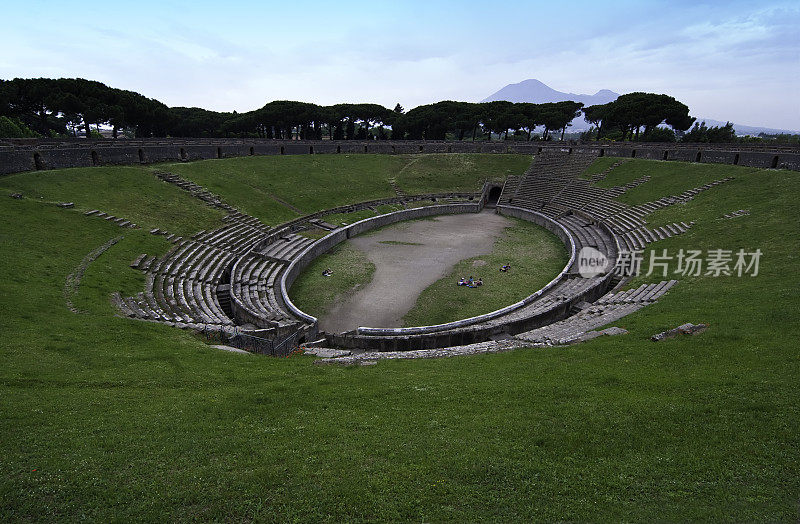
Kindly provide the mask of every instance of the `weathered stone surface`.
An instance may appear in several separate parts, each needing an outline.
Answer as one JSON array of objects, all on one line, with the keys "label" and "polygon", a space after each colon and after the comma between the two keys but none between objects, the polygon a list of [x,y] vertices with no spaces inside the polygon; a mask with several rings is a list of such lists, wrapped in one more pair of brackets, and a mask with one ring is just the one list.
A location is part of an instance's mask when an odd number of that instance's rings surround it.
[{"label": "weathered stone surface", "polygon": [[686,323],[675,328],[656,334],[651,337],[651,340],[656,342],[668,339],[672,339],[681,334],[694,335],[701,333],[707,330],[708,326],[707,324],[698,324]]},{"label": "weathered stone surface", "polygon": [[237,348],[225,345],[212,345],[211,347],[225,351],[235,353],[248,355],[252,354],[250,352]]},{"label": "weathered stone surface", "polygon": [[589,331],[578,337],[571,342],[577,343],[584,342],[603,336],[603,332],[594,330],[593,331]]},{"label": "weathered stone surface", "polygon": [[346,356],[350,356],[352,352],[348,350],[341,350],[330,348],[319,347],[319,348],[304,348],[304,354],[311,355],[323,358],[334,358]]},{"label": "weathered stone surface", "polygon": [[720,219],[720,220],[725,219],[729,219],[750,215],[750,210],[742,209],[723,215]]},{"label": "weathered stone surface", "polygon": [[147,256],[146,254],[140,254],[135,260],[130,263],[130,267],[133,268],[139,268],[142,262]]},{"label": "weathered stone surface", "polygon": [[365,361],[370,362],[387,359],[407,359],[430,358],[440,358],[501,352],[523,347],[539,347],[543,345],[514,340],[504,340],[502,341],[491,341],[467,345],[425,350],[397,351],[385,352],[373,351],[336,358],[324,358],[314,361],[315,364],[327,364],[350,365],[360,364]]},{"label": "weathered stone surface", "polygon": [[629,332],[623,328],[615,327],[611,327],[601,330],[597,330],[589,331],[569,342],[572,343],[576,343],[583,342],[597,338],[603,336],[610,336],[626,334]]}]

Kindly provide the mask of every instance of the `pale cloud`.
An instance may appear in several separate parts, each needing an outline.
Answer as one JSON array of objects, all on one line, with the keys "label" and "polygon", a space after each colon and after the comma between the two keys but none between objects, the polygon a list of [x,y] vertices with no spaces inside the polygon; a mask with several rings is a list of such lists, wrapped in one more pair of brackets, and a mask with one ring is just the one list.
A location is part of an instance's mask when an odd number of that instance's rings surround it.
[{"label": "pale cloud", "polygon": [[445,99],[478,101],[507,84],[534,77],[559,90],[590,94],[604,88],[619,92],[646,91],[669,93],[691,106],[694,115],[772,127],[800,128],[798,60],[800,8],[796,3],[776,1],[756,6],[745,1],[709,2],[684,1],[574,2],[568,6],[509,1],[502,8],[488,9],[483,3],[464,0],[458,5],[432,1],[326,3],[307,0],[292,3],[252,2],[158,4],[145,1],[132,5],[101,3],[77,10],[56,2],[33,10],[14,5],[7,10],[8,30],[0,35],[0,43],[7,51],[0,59],[0,77],[29,76],[80,76],[138,92],[171,105],[197,106],[209,109],[247,111],[275,99],[295,99],[327,104],[345,101],[369,101],[391,106],[398,102],[408,108]]}]

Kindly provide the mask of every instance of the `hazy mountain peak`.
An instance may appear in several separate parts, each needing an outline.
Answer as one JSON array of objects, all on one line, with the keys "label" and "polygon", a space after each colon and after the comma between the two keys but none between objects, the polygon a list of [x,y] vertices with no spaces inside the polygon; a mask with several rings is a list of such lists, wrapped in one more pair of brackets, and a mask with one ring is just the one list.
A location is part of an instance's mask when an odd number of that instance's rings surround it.
[{"label": "hazy mountain peak", "polygon": [[620,95],[610,90],[606,89],[602,89],[596,92],[593,96],[597,97],[598,96],[612,96],[616,98],[616,97],[621,96]]},{"label": "hazy mountain peak", "polygon": [[557,102],[570,100],[584,103],[585,106],[608,103],[616,99],[620,95],[607,89],[602,89],[593,95],[568,93],[556,91],[537,79],[528,79],[517,83],[508,85],[481,101],[484,102],[503,100],[514,102],[523,102],[540,103]]},{"label": "hazy mountain peak", "polygon": [[[553,89],[537,79],[527,79],[515,84],[509,84],[481,101],[486,102],[502,100],[518,103],[522,102],[539,103],[557,102],[570,100],[583,103],[587,107],[592,105],[605,104],[615,100],[621,95],[608,89],[601,89],[593,95],[579,94],[561,92]],[[786,133],[790,134],[799,133],[797,131],[734,124],[734,128],[737,134],[745,134],[756,135],[761,132],[771,134]],[[581,116],[572,121],[571,132],[587,130],[590,126]],[[726,122],[709,119],[698,118],[697,123],[705,121],[709,127],[714,126],[724,126]]]}]

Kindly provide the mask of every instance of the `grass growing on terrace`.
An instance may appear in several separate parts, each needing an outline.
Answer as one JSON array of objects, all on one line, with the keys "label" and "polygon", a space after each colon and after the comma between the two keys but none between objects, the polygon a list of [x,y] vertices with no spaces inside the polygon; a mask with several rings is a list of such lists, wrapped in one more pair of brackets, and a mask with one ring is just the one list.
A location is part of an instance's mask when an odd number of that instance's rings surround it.
[{"label": "grass growing on terrace", "polygon": [[199,184],[222,196],[230,203],[272,225],[306,214],[359,201],[393,197],[397,196],[388,180],[395,179],[398,186],[408,194],[453,191],[480,191],[484,178],[509,174],[521,174],[530,165],[530,157],[525,155],[467,154],[409,155],[330,155],[287,156],[259,156],[185,163],[163,164],[159,168],[174,172]]},{"label": "grass growing on terrace", "polygon": [[[107,296],[112,290],[136,288],[140,274],[126,267],[132,258],[163,240],[39,203],[0,196],[0,368],[0,521],[109,520],[433,520],[794,521],[800,489],[800,379],[798,254],[800,227],[796,217],[800,185],[797,173],[728,167],[721,173],[738,177],[685,204],[659,212],[658,221],[677,211],[699,223],[687,234],[654,244],[653,249],[762,248],[764,254],[759,277],[685,278],[656,304],[616,323],[630,330],[629,335],[602,338],[574,347],[527,350],[465,358],[386,362],[363,368],[320,367],[309,358],[271,359],[225,353],[207,348],[188,333],[155,324],[114,317]],[[82,316],[67,311],[63,298],[64,279],[88,252],[121,233],[126,236],[88,268],[78,295]],[[634,161],[657,182],[685,189],[698,185],[690,164],[676,164],[675,172],[662,172],[660,162]],[[123,190],[144,216],[136,222],[178,231],[182,219],[156,214],[138,191]],[[654,344],[648,336],[687,321],[711,323],[709,332]],[[752,209],[749,217],[717,222],[716,217],[740,208]],[[28,188],[49,192],[57,171]],[[109,195],[91,205],[119,214]]]},{"label": "grass growing on terrace", "polygon": [[601,173],[623,159],[612,157],[602,157],[597,159],[581,174],[581,178],[587,179],[591,179],[592,176]]},{"label": "grass growing on terrace", "polygon": [[25,197],[46,203],[74,202],[77,210],[84,211],[95,209],[130,220],[139,225],[148,228],[156,227],[186,236],[203,229],[209,229],[220,226],[223,212],[204,205],[184,191],[155,177],[149,168],[137,167],[104,166],[95,168],[77,168],[20,173],[0,178],[0,193],[21,192]]},{"label": "grass growing on terrace", "polygon": [[[484,314],[512,304],[537,291],[558,274],[568,259],[563,243],[554,235],[545,229],[524,221],[511,218],[514,222],[495,243],[491,253],[463,260],[455,265],[450,273],[430,286],[421,293],[415,305],[404,317],[404,326],[433,325]],[[461,277],[483,278],[484,285],[476,288],[455,285]],[[513,266],[509,272],[500,272],[499,267],[507,264]]]},{"label": "grass growing on terrace", "polygon": [[453,192],[460,191],[467,192],[480,190],[484,179],[503,178],[509,175],[521,175],[529,167],[532,157],[528,155],[509,154],[434,154],[432,155],[403,155],[404,164],[396,176],[397,183],[407,194],[416,194],[430,192]]},{"label": "grass growing on terrace", "polygon": [[[596,184],[602,187],[620,186],[646,175],[651,175],[651,179],[621,195],[618,200],[630,205],[634,205],[652,201],[664,196],[676,195],[688,189],[701,186],[707,183],[737,174],[753,174],[757,172],[769,173],[769,171],[742,167],[734,168],[730,166],[718,164],[707,164],[676,162],[651,161],[638,159],[631,159],[612,170],[605,179]],[[612,159],[611,157],[598,159],[595,164]]]}]

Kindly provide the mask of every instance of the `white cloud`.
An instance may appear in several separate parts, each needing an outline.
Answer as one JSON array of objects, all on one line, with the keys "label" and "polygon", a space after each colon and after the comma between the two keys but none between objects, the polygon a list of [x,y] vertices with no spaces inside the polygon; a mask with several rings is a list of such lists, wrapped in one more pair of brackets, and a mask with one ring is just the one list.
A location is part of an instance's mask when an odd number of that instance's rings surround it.
[{"label": "white cloud", "polygon": [[8,9],[9,29],[0,36],[0,43],[7,51],[0,60],[0,77],[29,76],[83,76],[160,99],[168,104],[243,111],[254,109],[273,99],[298,99],[327,104],[344,101],[370,101],[392,106],[398,101],[407,108],[444,99],[479,100],[509,83],[536,77],[557,90],[590,93],[605,88],[621,92],[641,90],[668,93],[689,104],[696,115],[747,123],[800,129],[796,94],[799,90],[800,9],[795,3],[773,2],[764,7],[741,2],[668,2],[544,4],[510,1],[503,10],[479,9],[469,2],[457,9],[421,2],[363,4],[357,10],[310,3],[204,5],[200,3],[164,7],[99,4],[94,18],[59,5],[32,11],[19,6]]}]

